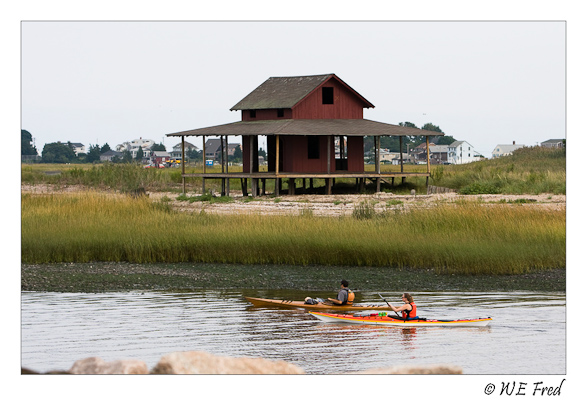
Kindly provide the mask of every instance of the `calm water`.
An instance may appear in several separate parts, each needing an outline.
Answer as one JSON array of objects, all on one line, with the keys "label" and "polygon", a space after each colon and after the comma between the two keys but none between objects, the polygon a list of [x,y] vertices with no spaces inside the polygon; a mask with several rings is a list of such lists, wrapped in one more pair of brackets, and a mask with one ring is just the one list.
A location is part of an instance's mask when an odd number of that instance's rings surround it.
[{"label": "calm water", "polygon": [[[397,365],[446,363],[461,366],[465,374],[566,374],[565,293],[516,292],[512,293],[459,293],[437,292],[413,293],[421,316],[432,318],[460,318],[492,316],[495,321],[487,328],[440,327],[402,328],[322,323],[302,310],[254,308],[242,296],[302,299],[307,294],[293,291],[223,291],[203,290],[191,293],[149,292],[122,292],[94,294],[45,293],[22,292],[22,366],[43,372],[54,369],[69,369],[76,360],[97,355],[106,361],[122,359],[140,359],[152,368],[165,353],[196,350],[232,357],[258,357],[295,363],[310,374],[334,374]],[[381,303],[377,293],[362,292],[361,303]],[[383,294],[399,306],[398,295]]]}]

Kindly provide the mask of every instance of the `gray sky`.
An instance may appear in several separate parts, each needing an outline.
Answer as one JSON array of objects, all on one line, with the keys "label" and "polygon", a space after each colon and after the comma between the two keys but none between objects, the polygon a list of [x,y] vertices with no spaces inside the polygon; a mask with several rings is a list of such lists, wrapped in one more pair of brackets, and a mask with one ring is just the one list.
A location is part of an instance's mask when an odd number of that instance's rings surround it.
[{"label": "gray sky", "polygon": [[[489,156],[496,145],[513,143],[532,145],[545,140],[565,137],[565,22],[559,22],[230,22],[26,22],[22,22],[22,128],[31,132],[40,153],[45,143],[67,141],[112,146],[141,137],[163,142],[169,149],[180,140],[164,137],[168,133],[238,121],[241,113],[228,110],[269,77],[334,73],[376,106],[363,112],[365,118],[386,123],[413,122],[419,127],[428,122],[438,125],[446,134],[468,142],[483,155]],[[201,141],[187,139],[200,147]]]}]

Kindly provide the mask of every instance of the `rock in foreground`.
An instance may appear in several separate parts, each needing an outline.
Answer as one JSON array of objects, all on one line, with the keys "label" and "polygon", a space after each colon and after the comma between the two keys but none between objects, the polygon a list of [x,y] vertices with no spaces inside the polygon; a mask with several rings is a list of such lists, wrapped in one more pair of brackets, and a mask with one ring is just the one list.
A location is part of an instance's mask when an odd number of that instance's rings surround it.
[{"label": "rock in foreground", "polygon": [[282,361],[272,361],[260,358],[236,358],[216,356],[205,352],[190,351],[186,352],[176,352],[165,355],[151,371],[152,374],[304,374],[305,372],[298,366]]},{"label": "rock in foreground", "polygon": [[76,361],[69,371],[70,374],[149,374],[148,368],[145,362],[137,360],[122,360],[107,362],[98,357],[92,357]]},{"label": "rock in foreground", "polygon": [[457,366],[442,364],[440,365],[413,365],[379,368],[358,372],[356,374],[409,374],[411,375],[416,374],[420,375],[439,374],[443,375],[454,374],[462,374],[462,368]]}]

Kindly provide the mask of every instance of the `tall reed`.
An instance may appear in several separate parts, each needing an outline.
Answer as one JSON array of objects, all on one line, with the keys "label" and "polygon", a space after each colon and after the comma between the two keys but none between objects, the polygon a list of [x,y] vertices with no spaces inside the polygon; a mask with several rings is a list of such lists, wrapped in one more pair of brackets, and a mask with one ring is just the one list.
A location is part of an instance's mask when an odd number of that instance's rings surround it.
[{"label": "tall reed", "polygon": [[386,266],[398,268],[432,268],[443,273],[484,274],[516,274],[538,269],[561,268],[565,266],[565,211],[548,211],[517,205],[495,205],[488,207],[472,202],[456,205],[441,205],[433,209],[381,214],[374,218],[360,219],[351,217],[325,218],[306,214],[298,216],[211,215],[204,213],[189,214],[172,211],[166,203],[154,203],[147,198],[134,199],[127,196],[88,192],[83,194],[27,195],[22,196],[22,262],[27,263],[45,263],[106,261],[146,263],[157,262],[203,262],[212,263]]}]

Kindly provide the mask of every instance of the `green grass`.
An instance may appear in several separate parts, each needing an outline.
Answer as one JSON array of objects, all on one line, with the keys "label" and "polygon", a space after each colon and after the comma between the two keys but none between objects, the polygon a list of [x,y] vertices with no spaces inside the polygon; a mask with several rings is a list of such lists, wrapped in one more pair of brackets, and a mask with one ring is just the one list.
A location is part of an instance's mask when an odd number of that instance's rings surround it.
[{"label": "green grass", "polygon": [[[565,267],[565,211],[549,211],[512,204],[497,204],[490,206],[469,202],[408,211],[391,211],[365,217],[324,218],[313,216],[310,209],[297,216],[212,215],[204,213],[188,214],[173,211],[167,201],[154,203],[146,197],[138,198],[87,191],[80,194],[22,195],[22,263],[96,262],[169,263],[183,262],[245,264],[382,266],[398,268],[431,268],[440,273],[481,274],[514,274]],[[365,203],[363,215],[370,214],[371,205]]]},{"label": "green grass", "polygon": [[462,165],[437,166],[433,171],[431,184],[456,189],[462,194],[539,194],[543,193],[566,194],[566,149],[551,149],[536,147],[519,149],[509,156]]}]

